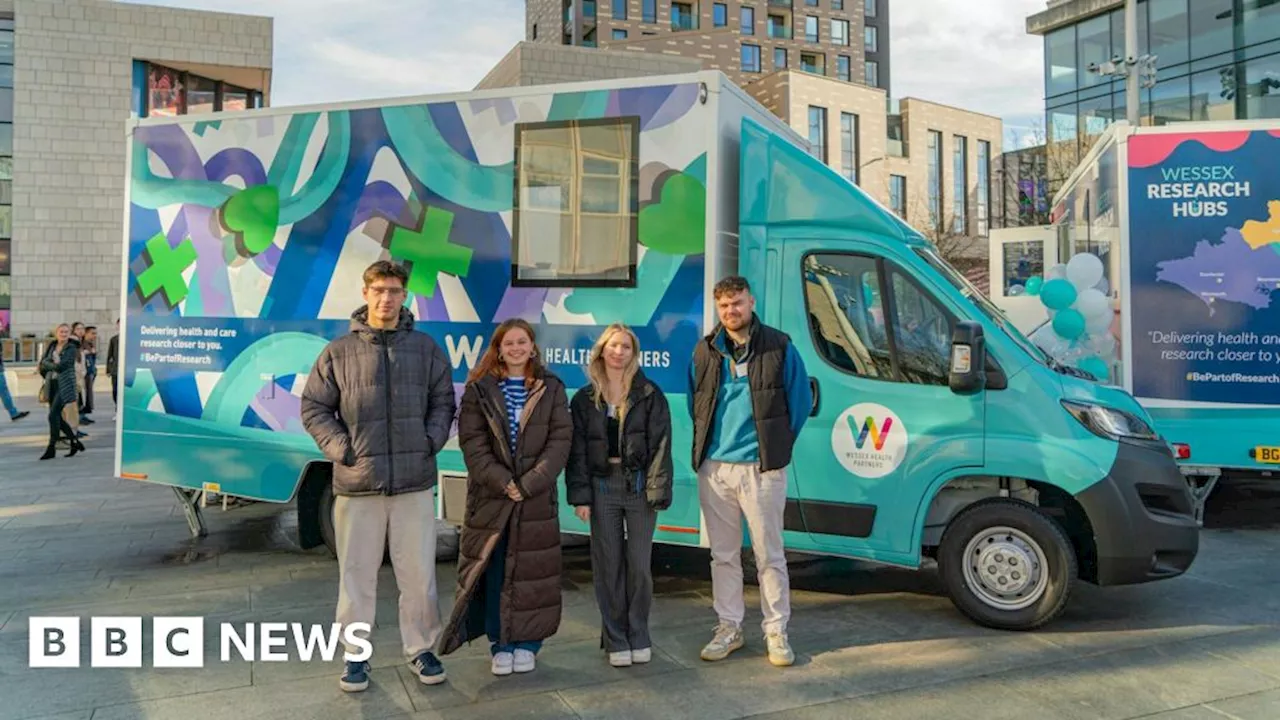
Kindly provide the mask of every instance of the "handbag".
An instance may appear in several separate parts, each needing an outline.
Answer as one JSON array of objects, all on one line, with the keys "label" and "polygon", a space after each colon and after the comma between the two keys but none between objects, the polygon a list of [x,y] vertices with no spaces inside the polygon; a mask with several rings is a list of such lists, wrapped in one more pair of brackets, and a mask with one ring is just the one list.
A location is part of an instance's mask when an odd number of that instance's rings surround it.
[{"label": "handbag", "polygon": [[53,377],[46,376],[39,389],[38,394],[38,402],[43,405],[49,405],[51,401],[52,392],[49,386],[56,381],[56,373],[53,373]]}]

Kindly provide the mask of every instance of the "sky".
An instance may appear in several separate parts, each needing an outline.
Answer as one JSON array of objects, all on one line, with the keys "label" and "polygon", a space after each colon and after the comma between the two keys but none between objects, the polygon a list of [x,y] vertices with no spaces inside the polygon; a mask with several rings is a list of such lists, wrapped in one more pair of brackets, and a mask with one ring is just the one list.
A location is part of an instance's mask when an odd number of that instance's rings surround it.
[{"label": "sky", "polygon": [[[275,20],[272,105],[281,106],[470,90],[524,35],[523,0],[485,0],[484,4],[453,0],[125,0],[131,2],[273,16]],[[917,97],[1001,117],[1006,123],[1005,149],[1032,143],[1043,123],[1043,39],[1025,34],[1025,17],[1045,7],[1045,0],[890,0],[892,89],[894,97]],[[477,5],[486,9],[479,18],[473,10]]]}]

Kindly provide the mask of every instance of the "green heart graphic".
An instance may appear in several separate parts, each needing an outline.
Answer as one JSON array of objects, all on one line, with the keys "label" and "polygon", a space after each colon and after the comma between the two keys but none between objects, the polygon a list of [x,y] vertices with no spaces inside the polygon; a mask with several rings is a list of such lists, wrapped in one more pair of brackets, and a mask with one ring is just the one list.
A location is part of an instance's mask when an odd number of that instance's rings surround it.
[{"label": "green heart graphic", "polygon": [[641,243],[650,249],[674,255],[681,255],[701,253],[704,247],[706,206],[705,187],[692,176],[678,172],[668,177],[661,187],[659,202],[643,208],[639,214],[639,238]]},{"label": "green heart graphic", "polygon": [[238,248],[241,253],[248,256],[256,255],[266,250],[272,243],[278,226],[280,214],[280,200],[278,190],[273,186],[261,185],[247,188],[228,199],[221,209],[221,223],[228,232],[235,234]]}]

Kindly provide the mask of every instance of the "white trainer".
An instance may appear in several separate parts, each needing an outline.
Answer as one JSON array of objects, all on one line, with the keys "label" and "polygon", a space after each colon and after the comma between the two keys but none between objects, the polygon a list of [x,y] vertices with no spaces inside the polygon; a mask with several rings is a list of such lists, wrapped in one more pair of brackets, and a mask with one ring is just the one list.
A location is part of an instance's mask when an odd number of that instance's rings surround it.
[{"label": "white trainer", "polygon": [[491,666],[492,673],[497,676],[503,676],[512,674],[513,670],[514,660],[513,654],[508,652],[499,652],[493,655]]},{"label": "white trainer", "polygon": [[517,648],[514,652],[513,665],[514,672],[519,673],[525,673],[532,672],[536,666],[536,656],[529,650]]},{"label": "white trainer", "polygon": [[640,664],[650,663],[651,659],[651,648],[642,648],[644,649],[634,650],[631,653],[631,658],[633,663]]},{"label": "white trainer", "polygon": [[633,652],[628,650],[609,653],[609,662],[612,667],[628,667],[632,665],[633,659]]}]

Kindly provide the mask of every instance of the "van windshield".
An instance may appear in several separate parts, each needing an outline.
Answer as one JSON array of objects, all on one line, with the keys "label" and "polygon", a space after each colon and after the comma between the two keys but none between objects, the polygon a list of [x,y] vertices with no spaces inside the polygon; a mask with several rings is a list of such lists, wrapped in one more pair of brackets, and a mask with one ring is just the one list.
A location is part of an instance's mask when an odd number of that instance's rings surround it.
[{"label": "van windshield", "polygon": [[988,299],[972,282],[939,256],[933,248],[916,248],[916,252],[963,295],[1007,334],[1011,337],[1039,362],[1048,365],[1048,358],[1040,348],[1009,322],[1003,312]]}]

